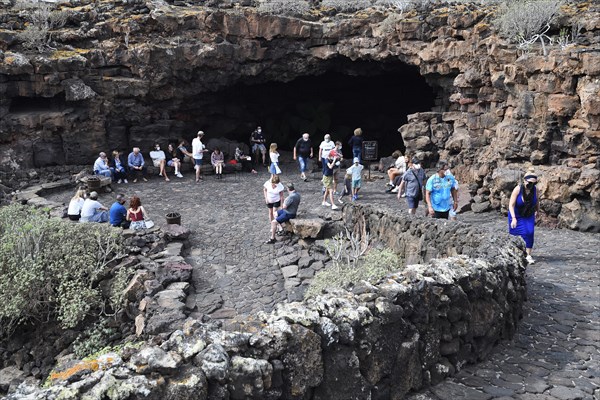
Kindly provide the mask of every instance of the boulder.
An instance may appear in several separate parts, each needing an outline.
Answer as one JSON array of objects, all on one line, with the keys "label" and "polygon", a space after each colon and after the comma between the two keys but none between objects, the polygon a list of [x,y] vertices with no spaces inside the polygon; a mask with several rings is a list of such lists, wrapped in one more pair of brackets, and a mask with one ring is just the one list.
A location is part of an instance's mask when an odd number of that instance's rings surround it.
[{"label": "boulder", "polygon": [[317,239],[320,235],[322,230],[325,223],[322,219],[316,218],[309,219],[294,219],[290,220],[294,234],[298,236],[303,239],[309,238],[313,239]]},{"label": "boulder", "polygon": [[182,362],[182,358],[177,353],[171,352],[167,352],[156,346],[144,347],[140,352],[133,355],[130,362],[138,373],[149,374],[153,372],[157,372],[163,374],[176,374]]},{"label": "boulder", "polygon": [[189,228],[176,224],[166,224],[160,228],[165,235],[167,239],[172,240],[184,240],[188,238],[191,232]]}]

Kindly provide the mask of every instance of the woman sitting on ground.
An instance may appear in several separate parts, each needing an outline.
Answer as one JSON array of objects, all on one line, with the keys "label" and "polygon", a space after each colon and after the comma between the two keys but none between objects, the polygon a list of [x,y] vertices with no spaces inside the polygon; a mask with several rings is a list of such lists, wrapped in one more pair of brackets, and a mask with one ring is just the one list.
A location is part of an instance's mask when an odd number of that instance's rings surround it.
[{"label": "woman sitting on ground", "polygon": [[144,208],[141,204],[141,201],[139,197],[134,195],[130,201],[130,206],[127,212],[126,217],[127,221],[131,221],[130,229],[137,230],[142,229],[146,229],[145,219],[148,217]]},{"label": "woman sitting on ground", "polygon": [[73,221],[77,221],[80,219],[82,206],[85,200],[86,191],[80,187],[77,191],[73,197],[70,201],[67,213],[68,218]]},{"label": "woman sitting on ground", "polygon": [[216,147],[212,153],[211,156],[211,163],[213,167],[215,169],[215,173],[218,180],[222,178],[223,167],[224,161],[224,155],[220,150],[220,148]]}]

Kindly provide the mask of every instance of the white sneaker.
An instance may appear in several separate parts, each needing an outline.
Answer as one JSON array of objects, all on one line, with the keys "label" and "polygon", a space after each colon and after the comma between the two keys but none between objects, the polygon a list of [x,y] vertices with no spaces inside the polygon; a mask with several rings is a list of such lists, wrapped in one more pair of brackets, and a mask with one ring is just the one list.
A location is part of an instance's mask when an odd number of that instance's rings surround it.
[{"label": "white sneaker", "polygon": [[321,203],[323,204],[321,205],[326,206],[331,206],[331,204],[325,201]]},{"label": "white sneaker", "polygon": [[179,178],[183,178],[183,175],[179,172],[175,175]]},{"label": "white sneaker", "polygon": [[344,204],[343,200],[341,199],[343,198],[338,198],[338,202],[341,204]]},{"label": "white sneaker", "polygon": [[129,182],[127,181],[129,180],[125,179],[122,181],[126,184]]},{"label": "white sneaker", "polygon": [[526,260],[528,263],[529,264],[534,264],[535,262],[535,261],[531,255],[527,255]]},{"label": "white sneaker", "polygon": [[332,210],[336,210],[340,208],[334,204],[331,206]]},{"label": "white sneaker", "polygon": [[117,182],[117,184],[121,184],[122,182],[122,181],[120,178]]},{"label": "white sneaker", "polygon": [[395,189],[391,190],[391,193],[398,193],[398,188],[393,188]]}]

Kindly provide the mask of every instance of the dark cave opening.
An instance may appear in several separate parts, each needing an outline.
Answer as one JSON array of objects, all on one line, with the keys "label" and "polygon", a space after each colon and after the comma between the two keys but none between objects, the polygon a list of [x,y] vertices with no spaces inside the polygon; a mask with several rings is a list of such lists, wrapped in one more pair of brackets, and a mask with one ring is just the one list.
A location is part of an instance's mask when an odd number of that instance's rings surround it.
[{"label": "dark cave opening", "polygon": [[402,63],[351,62],[346,61],[320,75],[300,77],[289,82],[273,82],[251,85],[239,84],[218,92],[209,94],[204,98],[186,103],[187,124],[192,129],[203,129],[208,138],[222,136],[247,143],[251,132],[258,125],[262,126],[268,142],[277,142],[280,149],[290,150],[304,131],[310,133],[316,147],[329,132],[334,140],[340,140],[344,146],[344,154],[349,157],[350,153],[347,143],[355,128],[362,127],[365,140],[377,140],[379,144],[379,156],[387,156],[397,149],[404,150],[404,144],[397,129],[407,122],[407,114],[428,111],[435,107],[439,89],[429,86],[425,78],[419,74],[418,68]]}]

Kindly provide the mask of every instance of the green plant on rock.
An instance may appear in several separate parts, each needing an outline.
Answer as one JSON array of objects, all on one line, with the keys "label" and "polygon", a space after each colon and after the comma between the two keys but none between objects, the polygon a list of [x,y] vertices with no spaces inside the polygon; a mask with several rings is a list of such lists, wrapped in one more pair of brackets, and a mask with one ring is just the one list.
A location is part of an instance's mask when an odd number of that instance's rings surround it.
[{"label": "green plant on rock", "polygon": [[[63,328],[72,328],[90,314],[99,313],[109,301],[101,292],[98,283],[108,275],[109,267],[122,256],[121,236],[114,228],[99,224],[77,224],[49,217],[43,210],[16,205],[0,208],[0,337],[11,333],[14,328],[20,324],[57,319]],[[117,305],[113,302],[110,306],[114,309]]]},{"label": "green plant on rock", "polygon": [[321,293],[326,289],[345,288],[363,281],[375,283],[388,274],[401,268],[401,260],[391,249],[369,249],[369,234],[360,235],[346,231],[346,235],[338,234],[331,240],[326,241],[325,247],[332,261],[332,266],[316,274],[310,286],[305,294],[305,298],[313,297]]},{"label": "green plant on rock", "polygon": [[45,49],[50,47],[49,43],[51,39],[51,31],[64,26],[68,18],[68,12],[54,9],[54,6],[42,1],[22,1],[19,6],[28,22],[24,30],[17,35],[25,48],[37,49],[40,53]]}]

